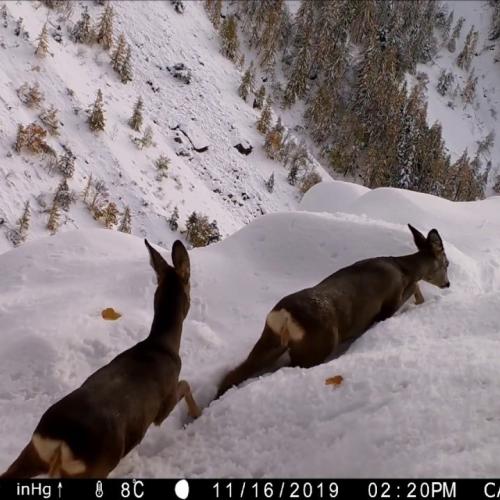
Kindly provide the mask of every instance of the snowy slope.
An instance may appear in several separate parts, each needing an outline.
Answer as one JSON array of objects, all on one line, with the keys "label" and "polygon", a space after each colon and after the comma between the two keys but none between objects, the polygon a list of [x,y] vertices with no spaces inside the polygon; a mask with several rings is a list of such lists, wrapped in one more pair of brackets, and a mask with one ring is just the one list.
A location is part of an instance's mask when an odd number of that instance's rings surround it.
[{"label": "snowy slope", "polygon": [[[428,100],[428,122],[431,124],[438,120],[443,126],[443,138],[454,162],[460,156],[466,147],[470,157],[474,157],[477,150],[477,142],[483,140],[491,131],[495,133],[495,142],[490,154],[482,158],[483,167],[489,159],[493,162],[489,185],[493,182],[495,175],[500,174],[500,131],[497,114],[500,110],[500,78],[499,63],[494,61],[498,51],[498,42],[488,40],[492,16],[492,7],[488,1],[447,0],[441,3],[449,10],[454,12],[454,26],[460,16],[464,16],[465,20],[454,53],[450,53],[446,47],[441,47],[435,60],[430,65],[419,65],[417,70],[425,72],[429,77],[427,96]],[[471,68],[478,78],[475,102],[471,105],[465,105],[460,96],[453,100],[450,95],[442,96],[435,89],[442,70],[450,71],[455,75],[454,89],[458,83],[460,90],[464,87],[468,73],[457,66],[456,59],[463,47],[467,34],[472,26],[480,33],[476,53],[472,60]],[[447,104],[454,101],[453,109]]]},{"label": "snowy slope", "polygon": [[[500,472],[498,463],[500,403],[495,396],[500,390],[500,313],[498,308],[500,247],[499,197],[473,203],[453,203],[416,193],[385,189],[369,191],[344,183],[331,182],[314,187],[303,201],[303,211],[263,216],[218,244],[189,252],[192,260],[192,306],[184,328],[182,344],[183,376],[189,380],[205,413],[185,428],[186,409],[182,403],[160,428],[150,429],[144,442],[117,467],[114,476],[176,477],[223,476],[497,476]],[[0,356],[0,470],[8,465],[28,439],[39,417],[49,404],[80,383],[89,373],[147,334],[152,317],[154,281],[144,244],[139,238],[105,230],[69,232],[34,242],[0,256],[0,313],[2,321]],[[437,226],[443,236],[450,263],[451,288],[443,291],[424,284],[424,305],[407,304],[395,317],[381,323],[357,340],[343,356],[311,369],[285,368],[227,392],[221,399],[210,403],[222,374],[242,359],[260,334],[266,313],[282,295],[312,284],[341,267],[366,257],[414,252],[414,245],[405,223],[411,222],[423,231]],[[98,314],[104,307],[114,307],[124,314],[118,322],[104,322]],[[345,378],[337,390],[323,384],[326,378],[338,374]]]},{"label": "snowy slope", "polygon": [[[178,236],[168,231],[164,218],[178,205],[182,223],[194,209],[217,220],[224,235],[234,231],[258,215],[296,207],[299,191],[286,183],[286,170],[279,164],[266,158],[262,151],[263,137],[254,129],[258,114],[236,94],[241,75],[234,65],[220,54],[220,41],[204,11],[202,2],[187,2],[184,15],[177,14],[169,2],[113,2],[115,13],[114,32],[117,37],[123,30],[133,49],[134,81],[123,86],[109,64],[109,55],[97,46],[90,47],[70,42],[68,31],[79,18],[84,5],[88,6],[93,22],[97,21],[103,9],[92,2],[73,2],[73,16],[59,24],[59,15],[36,2],[0,2],[7,7],[7,29],[0,25],[0,143],[1,165],[0,217],[7,221],[0,228],[3,233],[20,218],[24,203],[29,200],[34,212],[28,241],[48,234],[45,226],[48,216],[34,199],[41,193],[49,205],[60,179],[59,175],[47,172],[42,161],[28,154],[19,155],[12,151],[18,123],[29,124],[39,113],[25,107],[16,95],[16,89],[26,81],[32,84],[37,81],[45,95],[45,103],[58,107],[63,125],[60,137],[48,141],[60,154],[64,143],[77,155],[75,175],[69,186],[77,192],[82,192],[89,175],[105,181],[110,191],[110,199],[116,202],[121,210],[128,204],[132,210],[133,234],[146,235],[154,241],[169,243]],[[153,127],[155,147],[139,151],[129,138],[136,135],[127,125],[134,103],[140,95],[145,101],[145,124]],[[175,155],[179,144],[173,141],[177,133],[171,129],[181,124],[198,140],[206,141],[209,147],[205,153],[191,152],[191,159]],[[94,101],[98,87],[103,91],[107,122],[106,130],[97,136],[91,133],[86,123],[86,111]],[[51,55],[42,60],[33,55],[35,41],[48,18],[50,34],[60,25],[63,41],[58,44],[50,37],[49,48]],[[71,210],[62,229],[99,227],[79,201]],[[187,85],[173,78],[166,68],[181,61],[192,70],[192,83]],[[173,161],[166,179],[157,182],[154,162],[163,153]],[[26,41],[14,35],[15,19],[22,17],[31,40]],[[233,146],[242,140],[248,140],[255,148],[249,156],[242,156]],[[275,192],[269,195],[263,184],[274,170],[276,177]],[[9,242],[0,236],[0,252],[10,248]]]}]

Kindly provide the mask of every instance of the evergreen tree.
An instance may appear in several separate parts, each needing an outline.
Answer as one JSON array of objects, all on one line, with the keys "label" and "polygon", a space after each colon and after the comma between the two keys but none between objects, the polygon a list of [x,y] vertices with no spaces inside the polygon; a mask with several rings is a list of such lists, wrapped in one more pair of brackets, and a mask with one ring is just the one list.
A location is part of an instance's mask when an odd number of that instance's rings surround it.
[{"label": "evergreen tree", "polygon": [[268,97],[265,104],[261,114],[260,118],[257,123],[257,130],[263,134],[266,134],[269,128],[271,121],[271,103]]},{"label": "evergreen tree", "polygon": [[51,135],[58,136],[59,134],[60,121],[57,115],[59,111],[55,107],[51,105],[48,109],[44,109],[39,116],[40,120],[45,126]]},{"label": "evergreen tree", "polygon": [[291,106],[297,98],[301,99],[305,96],[307,85],[307,81],[312,62],[312,52],[314,20],[314,3],[307,0],[303,0],[297,14],[296,20],[297,26],[296,44],[298,47],[297,54],[295,55],[289,80],[285,90],[284,99],[285,106]]},{"label": "evergreen tree", "polygon": [[95,34],[92,25],[91,18],[88,12],[88,7],[84,6],[81,16],[80,20],[76,24],[72,32],[72,38],[76,43],[91,44],[95,38]]},{"label": "evergreen tree", "polygon": [[118,231],[130,234],[131,232],[131,214],[130,207],[126,206],[120,222],[120,224],[118,228]]},{"label": "evergreen tree", "polygon": [[99,89],[90,115],[88,121],[90,129],[94,131],[100,131],[104,130],[105,126],[105,120],[103,104],[103,98],[101,90]]},{"label": "evergreen tree", "polygon": [[263,106],[265,101],[266,93],[266,89],[264,85],[262,84],[257,93],[253,104],[253,108],[260,109],[262,109]]},{"label": "evergreen tree", "polygon": [[75,200],[74,193],[71,192],[68,185],[67,179],[63,178],[59,185],[55,194],[53,202],[55,203],[65,211],[69,211],[71,205]]},{"label": "evergreen tree", "polygon": [[109,202],[104,208],[101,213],[104,224],[106,228],[110,229],[118,223],[118,216],[119,212],[117,207],[114,202]]},{"label": "evergreen tree", "polygon": [[88,195],[89,197],[92,188],[93,178],[92,174],[90,174],[88,178],[88,180],[83,192],[82,191],[82,196],[84,203],[87,203]]},{"label": "evergreen tree", "polygon": [[265,183],[265,185],[269,193],[273,193],[274,189],[274,184],[275,180],[274,175],[274,171],[269,178]]},{"label": "evergreen tree", "polygon": [[28,137],[26,128],[21,124],[18,124],[18,128],[17,133],[15,145],[14,147],[16,152],[19,153],[21,152],[23,148],[27,145],[28,141]]},{"label": "evergreen tree", "polygon": [[283,136],[284,128],[281,122],[281,118],[278,118],[277,124],[271,129],[267,132],[265,141],[264,148],[268,157],[272,159],[281,159],[283,154],[284,145],[283,144]]},{"label": "evergreen tree", "polygon": [[123,33],[121,33],[118,42],[111,58],[111,63],[113,68],[116,72],[120,73],[125,59],[126,54],[125,52],[127,43],[126,45],[125,37]]},{"label": "evergreen tree", "polygon": [[445,96],[446,95],[453,84],[454,80],[454,76],[452,72],[447,72],[443,69],[441,72],[438,82],[437,87],[438,93],[443,96]]},{"label": "evergreen tree", "polygon": [[42,31],[40,35],[37,40],[38,40],[38,43],[34,54],[41,58],[45,57],[48,53],[48,34],[47,23],[45,23],[42,29]]},{"label": "evergreen tree", "polygon": [[55,234],[60,224],[60,213],[58,205],[56,201],[54,199],[51,209],[49,213],[49,217],[46,228],[52,233],[50,234]]},{"label": "evergreen tree", "polygon": [[204,3],[208,11],[210,20],[213,24],[215,29],[218,30],[221,24],[222,6],[222,0],[215,0]]},{"label": "evergreen tree", "polygon": [[451,36],[447,46],[449,51],[453,53],[456,49],[456,40],[459,38],[461,30],[465,21],[465,18],[461,16],[457,21],[457,22]]},{"label": "evergreen tree", "polygon": [[31,216],[31,210],[29,200],[25,204],[23,213],[21,217],[18,221],[18,230],[21,237],[21,241],[25,241],[29,228]]},{"label": "evergreen tree", "polygon": [[177,206],[175,206],[173,211],[167,222],[168,222],[169,226],[172,231],[177,231],[178,227],[179,213]]},{"label": "evergreen tree", "polygon": [[76,158],[72,152],[69,148],[65,148],[65,153],[59,159],[57,163],[57,167],[60,172],[65,179],[68,179],[73,177],[75,169],[74,163]]},{"label": "evergreen tree", "polygon": [[222,24],[221,30],[222,44],[222,53],[229,59],[235,63],[238,54],[239,44],[237,29],[237,24],[236,19],[234,15],[228,15],[224,20]]},{"label": "evergreen tree", "polygon": [[253,89],[254,81],[253,61],[244,74],[240,85],[238,91],[239,96],[245,101],[246,101],[249,94]]},{"label": "evergreen tree", "polygon": [[131,48],[128,44],[125,59],[121,67],[120,72],[121,82],[125,84],[133,80],[133,76],[132,67],[131,52]]},{"label": "evergreen tree", "polygon": [[142,98],[139,97],[134,107],[133,114],[128,123],[132,129],[139,132],[143,122],[142,109],[143,111],[143,103]]},{"label": "evergreen tree", "polygon": [[299,166],[299,164],[295,163],[293,164],[292,164],[288,174],[287,179],[290,185],[295,186],[298,180]]},{"label": "evergreen tree", "polygon": [[109,2],[105,7],[104,12],[99,21],[98,27],[97,31],[96,42],[100,45],[106,50],[108,50],[112,47],[113,43],[113,24],[114,12],[113,8]]},{"label": "evergreen tree", "polygon": [[477,44],[478,38],[478,33],[474,31],[474,26],[473,24],[466,37],[466,41],[462,50],[459,54],[457,58],[457,64],[459,68],[469,71],[471,62],[475,52]]},{"label": "evergreen tree", "polygon": [[478,81],[478,77],[474,76],[474,69],[468,76],[466,83],[462,92],[462,97],[463,101],[467,104],[472,104],[476,96],[476,90]]}]

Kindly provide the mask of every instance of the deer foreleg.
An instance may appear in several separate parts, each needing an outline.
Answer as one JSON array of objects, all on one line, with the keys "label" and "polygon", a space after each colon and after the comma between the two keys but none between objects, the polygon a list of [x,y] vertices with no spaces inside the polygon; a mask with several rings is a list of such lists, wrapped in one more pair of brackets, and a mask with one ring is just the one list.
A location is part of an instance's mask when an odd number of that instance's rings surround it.
[{"label": "deer foreleg", "polygon": [[419,305],[423,303],[424,303],[425,300],[419,287],[418,283],[416,283],[415,286],[414,296],[415,298],[415,304]]},{"label": "deer foreleg", "polygon": [[190,386],[186,380],[182,380],[178,382],[177,389],[177,401],[179,401],[183,398],[185,399],[188,409],[188,414],[193,418],[197,418],[202,414],[198,406],[193,397]]}]

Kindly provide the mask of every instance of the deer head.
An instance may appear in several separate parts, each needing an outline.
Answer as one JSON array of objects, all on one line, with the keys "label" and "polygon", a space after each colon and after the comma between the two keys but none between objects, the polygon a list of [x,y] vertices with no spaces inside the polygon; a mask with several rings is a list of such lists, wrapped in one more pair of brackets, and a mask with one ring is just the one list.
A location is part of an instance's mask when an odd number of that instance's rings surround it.
[{"label": "deer head", "polygon": [[425,260],[426,264],[422,279],[427,282],[441,288],[446,288],[450,286],[449,279],[447,273],[449,262],[446,255],[441,237],[436,229],[431,229],[426,237],[420,232],[408,223],[408,226],[413,235],[414,240],[419,252],[423,254],[426,258]]}]

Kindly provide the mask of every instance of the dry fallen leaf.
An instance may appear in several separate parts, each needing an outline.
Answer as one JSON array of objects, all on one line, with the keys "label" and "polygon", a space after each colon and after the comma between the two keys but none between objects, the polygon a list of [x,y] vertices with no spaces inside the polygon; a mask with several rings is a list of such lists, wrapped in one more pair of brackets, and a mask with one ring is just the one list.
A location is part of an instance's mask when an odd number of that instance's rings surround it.
[{"label": "dry fallen leaf", "polygon": [[103,319],[108,320],[115,320],[119,319],[122,315],[118,312],[116,311],[112,308],[107,308],[103,310],[101,314]]},{"label": "dry fallen leaf", "polygon": [[337,375],[326,379],[325,381],[325,385],[331,385],[335,387],[337,387],[342,384],[343,380],[343,378],[341,375]]}]

